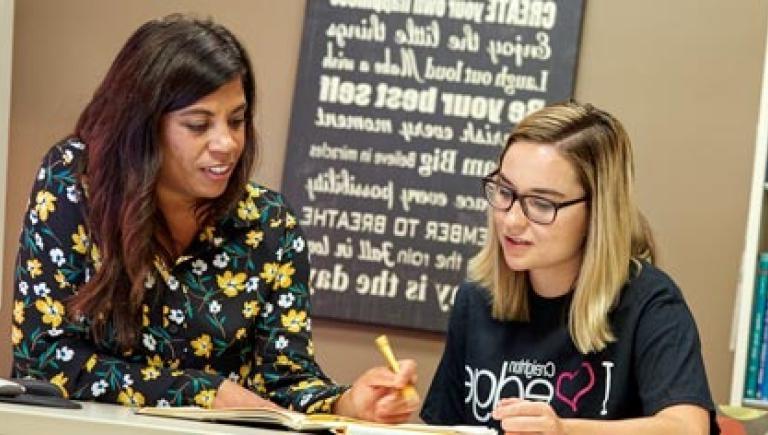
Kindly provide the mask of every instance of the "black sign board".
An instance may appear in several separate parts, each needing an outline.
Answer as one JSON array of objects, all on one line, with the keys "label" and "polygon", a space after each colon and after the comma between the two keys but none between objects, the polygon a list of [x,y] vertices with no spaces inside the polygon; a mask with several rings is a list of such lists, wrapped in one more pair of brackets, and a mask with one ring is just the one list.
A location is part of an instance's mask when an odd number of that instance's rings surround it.
[{"label": "black sign board", "polygon": [[565,100],[572,95],[583,7],[582,0],[549,1],[545,0],[309,0],[307,6],[283,183],[283,188],[307,236],[312,262],[313,315],[435,331],[444,330],[457,286],[464,280],[467,261],[475,254],[486,238],[486,206],[479,179],[492,171],[505,136],[522,117],[548,103]]}]

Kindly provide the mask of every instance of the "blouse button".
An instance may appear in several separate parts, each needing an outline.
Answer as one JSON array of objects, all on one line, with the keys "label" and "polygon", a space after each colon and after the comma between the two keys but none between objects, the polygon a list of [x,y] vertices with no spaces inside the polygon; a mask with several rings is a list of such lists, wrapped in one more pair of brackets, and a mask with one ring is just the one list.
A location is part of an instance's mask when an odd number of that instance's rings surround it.
[{"label": "blouse button", "polygon": [[171,334],[177,334],[179,331],[178,325],[172,324],[168,326],[168,332]]}]

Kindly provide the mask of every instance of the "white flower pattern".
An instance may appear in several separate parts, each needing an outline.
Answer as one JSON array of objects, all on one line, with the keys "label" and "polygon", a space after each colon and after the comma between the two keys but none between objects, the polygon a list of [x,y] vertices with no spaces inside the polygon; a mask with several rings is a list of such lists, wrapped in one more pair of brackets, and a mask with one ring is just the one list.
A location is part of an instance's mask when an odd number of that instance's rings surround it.
[{"label": "white flower pattern", "polygon": [[53,248],[49,253],[51,260],[56,266],[60,267],[64,265],[66,261],[64,257],[64,255],[63,251],[59,248]]},{"label": "white flower pattern", "polygon": [[227,253],[226,252],[222,252],[222,253],[216,255],[212,264],[216,267],[220,269],[223,269],[227,267],[229,262],[229,257]]}]

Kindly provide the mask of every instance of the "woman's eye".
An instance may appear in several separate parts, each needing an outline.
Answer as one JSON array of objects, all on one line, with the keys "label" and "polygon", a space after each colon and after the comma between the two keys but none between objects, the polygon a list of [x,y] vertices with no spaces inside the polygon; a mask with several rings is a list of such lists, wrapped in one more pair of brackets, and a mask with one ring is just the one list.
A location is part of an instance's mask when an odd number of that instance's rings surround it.
[{"label": "woman's eye", "polygon": [[503,187],[498,187],[497,190],[497,194],[502,197],[506,199],[512,198],[514,196],[514,192],[511,190],[507,188]]},{"label": "woman's eye", "polygon": [[554,207],[553,203],[547,200],[542,198],[530,197],[529,200],[529,205],[539,210],[545,211],[550,210]]},{"label": "woman's eye", "polygon": [[197,133],[201,133],[206,131],[209,127],[209,123],[188,123],[184,125],[186,126],[186,128],[193,132]]},{"label": "woman's eye", "polygon": [[245,120],[244,118],[236,118],[229,121],[232,128],[239,128],[244,124]]}]

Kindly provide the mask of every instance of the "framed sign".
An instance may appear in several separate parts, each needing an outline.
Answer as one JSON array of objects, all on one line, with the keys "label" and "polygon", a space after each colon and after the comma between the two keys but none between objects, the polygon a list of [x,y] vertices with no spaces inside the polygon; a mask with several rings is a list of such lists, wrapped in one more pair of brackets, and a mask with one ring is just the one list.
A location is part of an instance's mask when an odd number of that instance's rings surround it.
[{"label": "framed sign", "polygon": [[295,209],[307,237],[312,263],[310,282],[315,316],[437,331],[444,331],[455,291],[465,277],[466,264],[486,239],[486,206],[479,179],[492,171],[506,135],[525,115],[549,103],[568,99],[572,94],[582,18],[583,1],[511,0],[466,1],[462,0],[310,0],[307,5],[282,189]]}]

